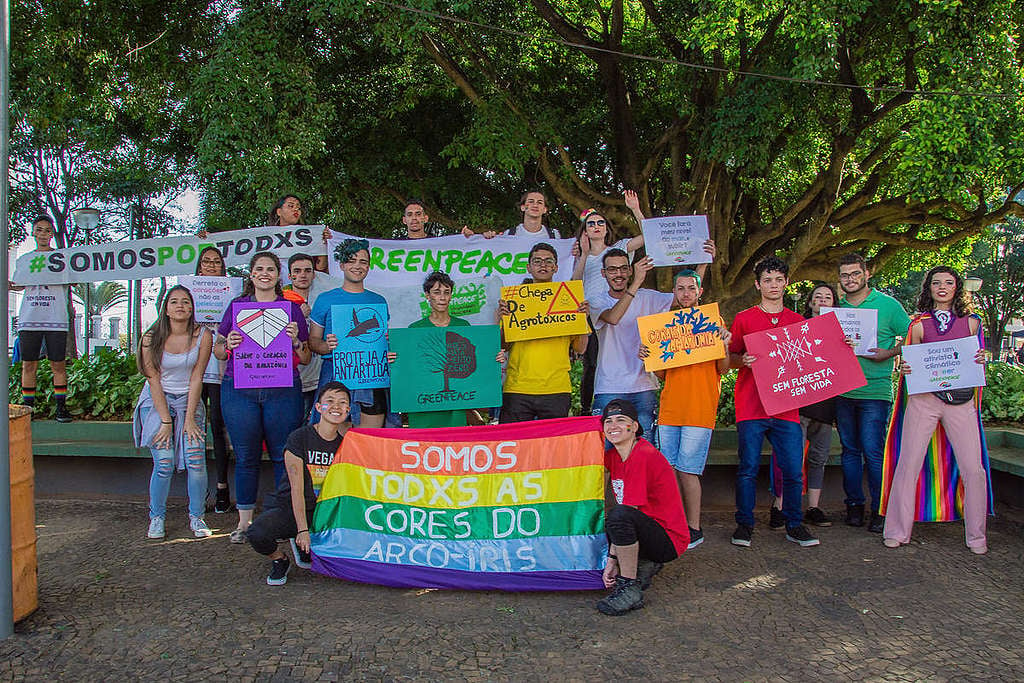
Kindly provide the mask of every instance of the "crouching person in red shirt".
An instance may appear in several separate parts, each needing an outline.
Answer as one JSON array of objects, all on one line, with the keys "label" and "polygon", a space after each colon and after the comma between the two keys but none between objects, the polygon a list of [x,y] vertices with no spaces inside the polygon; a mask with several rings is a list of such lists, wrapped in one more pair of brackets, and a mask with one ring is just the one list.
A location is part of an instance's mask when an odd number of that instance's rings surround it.
[{"label": "crouching person in red shirt", "polygon": [[644,439],[635,406],[627,400],[615,399],[607,404],[602,414],[604,437],[613,446],[605,451],[605,463],[615,504],[607,511],[605,528],[609,541],[609,556],[603,575],[605,586],[614,590],[597,604],[598,610],[607,615],[618,616],[643,606],[643,593],[664,564],[675,559],[686,550],[689,540],[688,528],[679,491],[672,468],[663,455]]}]

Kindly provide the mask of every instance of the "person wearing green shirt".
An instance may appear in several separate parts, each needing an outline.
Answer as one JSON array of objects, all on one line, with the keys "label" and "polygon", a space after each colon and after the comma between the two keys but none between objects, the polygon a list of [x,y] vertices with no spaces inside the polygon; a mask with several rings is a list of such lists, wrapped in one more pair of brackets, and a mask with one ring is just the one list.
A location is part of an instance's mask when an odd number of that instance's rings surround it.
[{"label": "person wearing green shirt", "polygon": [[[454,288],[454,282],[445,272],[435,271],[424,280],[423,289],[430,307],[430,315],[412,323],[407,327],[418,328],[469,327],[470,323],[464,319],[450,315],[449,308]],[[466,410],[445,410],[408,413],[408,423],[410,428],[429,428],[467,426]],[[496,359],[500,363],[504,362],[504,352],[500,350]],[[389,352],[388,360],[393,363],[397,356],[394,352]]]},{"label": "person wearing green shirt", "polygon": [[863,488],[864,467],[866,463],[871,500],[869,532],[882,533],[885,519],[879,513],[884,445],[888,421],[892,407],[892,384],[893,358],[899,354],[900,344],[910,325],[910,318],[897,300],[870,287],[868,283],[871,274],[862,255],[851,252],[840,259],[838,269],[840,285],[844,295],[839,305],[844,308],[875,309],[877,313],[877,348],[870,348],[868,354],[857,357],[867,382],[866,386],[841,394],[836,400],[836,423],[842,445],[842,464],[846,501],[846,524],[853,526],[863,526],[865,521],[865,496]]}]

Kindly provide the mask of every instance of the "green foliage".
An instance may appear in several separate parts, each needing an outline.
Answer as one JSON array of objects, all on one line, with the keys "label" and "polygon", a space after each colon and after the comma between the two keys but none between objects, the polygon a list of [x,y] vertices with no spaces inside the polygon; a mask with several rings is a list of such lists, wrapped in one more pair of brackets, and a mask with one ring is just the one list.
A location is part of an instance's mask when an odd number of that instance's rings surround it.
[{"label": "green foliage", "polygon": [[[67,403],[69,411],[79,419],[114,421],[126,421],[131,419],[133,410],[145,380],[136,367],[135,356],[124,352],[101,348],[87,358],[79,358],[68,362],[68,394]],[[51,420],[55,409],[53,397],[53,380],[49,360],[41,360],[38,367],[37,380],[36,413]],[[21,362],[12,367],[10,375],[9,398],[11,403],[21,404]]]},{"label": "green foliage", "polygon": [[717,415],[717,420],[716,424],[719,426],[729,426],[734,425],[736,421],[735,412],[735,386],[738,370],[732,369],[722,376],[720,397]]},{"label": "green foliage", "polygon": [[117,306],[126,302],[128,298],[127,289],[120,281],[105,281],[97,283],[79,283],[72,285],[72,292],[75,298],[84,306],[87,297],[89,302],[89,307],[85,314],[90,316],[95,315],[100,315],[109,309]]},{"label": "green foliage", "polygon": [[981,412],[983,420],[1024,422],[1024,368],[1000,362],[994,362],[986,365],[986,377],[987,385],[982,392],[982,408]]}]

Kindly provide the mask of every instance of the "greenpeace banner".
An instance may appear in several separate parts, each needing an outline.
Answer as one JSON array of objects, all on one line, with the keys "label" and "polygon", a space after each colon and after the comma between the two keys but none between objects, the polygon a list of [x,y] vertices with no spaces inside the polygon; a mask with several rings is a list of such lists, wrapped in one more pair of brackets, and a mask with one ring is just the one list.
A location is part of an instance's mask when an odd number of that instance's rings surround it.
[{"label": "greenpeace banner", "polygon": [[[528,275],[526,270],[530,249],[538,242],[535,238],[504,236],[487,239],[479,235],[470,238],[454,235],[444,237],[413,240],[391,240],[369,239],[371,268],[364,284],[375,292],[377,287],[421,286],[427,275],[436,270],[444,272],[457,282],[467,279],[496,276],[506,285],[519,284]],[[554,280],[569,280],[573,267],[572,246],[574,239],[546,240],[556,250],[559,266]],[[341,276],[340,266],[333,255],[337,246],[345,239],[364,239],[360,237],[334,232],[327,246],[331,275]]]},{"label": "greenpeace banner", "polygon": [[866,385],[867,381],[852,350],[846,343],[843,330],[834,314],[826,314],[782,327],[751,333],[744,336],[744,342],[748,353],[758,358],[750,367],[763,407],[769,416],[813,404]]},{"label": "greenpeace banner", "polygon": [[648,354],[644,361],[645,368],[648,372],[725,358],[726,349],[720,334],[724,325],[716,302],[697,307],[673,310],[638,318],[637,323],[642,345],[647,348]]},{"label": "greenpeace banner", "polygon": [[314,572],[349,580],[399,587],[498,590],[586,590],[603,588],[601,574],[605,563],[603,438],[598,417],[577,417],[505,425],[432,429],[353,429],[348,432],[321,488],[311,530]]},{"label": "greenpeace banner", "polygon": [[210,234],[204,241],[195,236],[186,236],[150,239],[71,247],[43,253],[31,251],[18,259],[13,280],[18,285],[62,284],[114,280],[132,280],[194,273],[199,252],[207,246],[216,246],[221,252],[228,267],[247,265],[253,254],[262,251],[272,251],[284,262],[294,253],[325,254],[322,238],[323,226],[272,226]]},{"label": "greenpeace banner", "polygon": [[[456,281],[449,307],[450,315],[464,319],[472,325],[495,325],[498,302],[501,296],[501,280],[495,277],[484,277]],[[403,328],[430,315],[431,309],[422,288],[422,282],[413,286],[401,287],[376,287],[372,290],[384,297],[388,304],[389,325],[392,329]]]}]

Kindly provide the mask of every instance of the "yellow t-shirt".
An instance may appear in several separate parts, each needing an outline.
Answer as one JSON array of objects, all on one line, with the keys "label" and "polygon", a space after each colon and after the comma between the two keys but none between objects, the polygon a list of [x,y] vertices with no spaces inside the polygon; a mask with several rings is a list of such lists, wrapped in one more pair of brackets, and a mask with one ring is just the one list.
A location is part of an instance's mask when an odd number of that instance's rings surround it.
[{"label": "yellow t-shirt", "polygon": [[504,388],[504,392],[533,395],[543,395],[568,393],[572,390],[569,375],[569,347],[574,337],[572,335],[514,342],[510,346],[508,369]]}]

